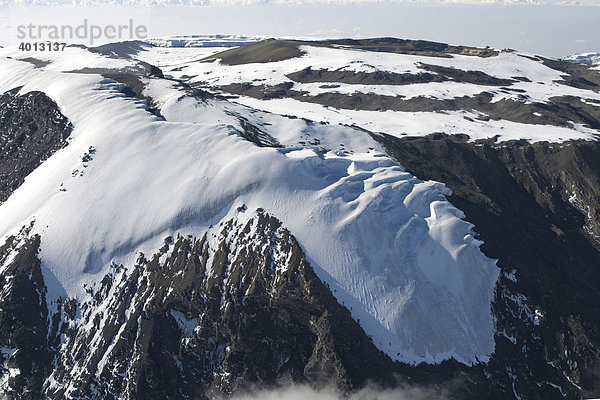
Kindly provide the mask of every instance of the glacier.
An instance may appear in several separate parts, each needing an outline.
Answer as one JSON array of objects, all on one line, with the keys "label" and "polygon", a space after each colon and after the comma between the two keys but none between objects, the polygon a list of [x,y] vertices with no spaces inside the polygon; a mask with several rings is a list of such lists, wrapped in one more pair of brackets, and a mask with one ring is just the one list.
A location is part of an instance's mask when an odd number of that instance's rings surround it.
[{"label": "glacier", "polygon": [[[124,96],[122,85],[92,73],[72,73],[73,65],[122,68],[132,63],[73,48],[64,55],[52,55],[51,65],[42,69],[10,57],[6,49],[0,59],[0,93],[21,86],[20,93],[40,91],[52,98],[75,127],[68,144],[37,168],[0,208],[0,242],[34,220],[33,232],[41,235],[40,257],[50,298],[87,296],[83,287],[100,279],[113,264],[131,264],[139,252],[148,252],[161,246],[164,237],[177,234],[200,234],[225,220],[239,216],[241,209],[263,209],[280,220],[297,237],[318,277],[328,285],[339,302],[347,307],[379,348],[395,360],[411,364],[436,363],[451,358],[468,365],[487,361],[494,350],[494,319],[490,308],[499,271],[494,260],[482,254],[471,224],[463,220],[464,214],[445,199],[451,192],[441,183],[419,180],[386,154],[382,146],[363,130],[346,126],[321,124],[256,110],[218,98],[201,99],[188,95],[169,79],[148,79],[145,90],[160,106],[162,119],[146,111],[144,102]],[[264,128],[282,147],[259,147],[240,137],[239,115],[251,121],[262,120]],[[298,144],[298,140],[319,138],[318,145]],[[90,161],[81,162],[92,146],[95,151]],[[73,174],[74,170],[84,170],[83,176]]]}]

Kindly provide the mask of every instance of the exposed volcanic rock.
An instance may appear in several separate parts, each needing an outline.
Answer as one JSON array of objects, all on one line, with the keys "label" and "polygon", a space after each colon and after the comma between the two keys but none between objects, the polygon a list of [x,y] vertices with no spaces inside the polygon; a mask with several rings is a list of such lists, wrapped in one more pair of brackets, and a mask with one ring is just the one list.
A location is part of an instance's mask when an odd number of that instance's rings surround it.
[{"label": "exposed volcanic rock", "polygon": [[502,79],[494,77],[480,71],[466,71],[455,68],[441,66],[421,63],[418,67],[430,72],[433,72],[458,82],[470,83],[479,85],[496,86],[509,86],[516,81],[509,79]]},{"label": "exposed volcanic rock", "polygon": [[67,144],[67,139],[73,129],[67,118],[63,116],[55,103],[44,94],[40,92],[32,92],[22,95],[18,95],[19,87],[0,95],[0,203],[4,202],[21,184],[25,178],[30,173],[55,152]]},{"label": "exposed volcanic rock", "polygon": [[[90,68],[88,67],[73,71],[74,73],[99,74],[108,79],[115,81],[124,85],[122,91],[127,97],[136,98],[146,102],[146,109],[150,112],[160,117],[161,116],[153,99],[143,94],[145,87],[143,79],[158,78],[164,78],[162,70],[154,65],[140,61],[135,61],[133,65],[128,67],[119,69],[111,68]],[[126,42],[110,43],[95,47],[86,47],[89,52],[101,54],[116,59],[129,59],[153,46],[140,41],[124,41]],[[197,94],[202,91],[196,89]]]},{"label": "exposed volcanic rock", "polygon": [[[467,110],[475,110],[482,114],[479,118],[499,120],[506,120],[519,123],[531,124],[552,125],[564,127],[571,127],[573,123],[579,123],[596,129],[600,128],[600,107],[584,103],[580,99],[572,97],[553,97],[549,103],[525,102],[528,96],[521,94],[521,101],[506,99],[494,101],[494,95],[489,92],[483,92],[472,97],[466,96],[449,99],[437,99],[421,96],[405,99],[401,96],[392,96],[361,93],[346,94],[342,93],[330,92],[311,95],[293,89],[293,84],[286,83],[271,86],[265,85],[252,85],[248,83],[221,86],[220,89],[228,93],[248,96],[263,100],[286,98],[292,98],[303,102],[319,104],[325,106],[349,110],[420,112],[432,111],[437,112]],[[508,87],[502,90],[509,91]]]},{"label": "exposed volcanic rock", "polygon": [[[376,348],[347,309],[338,304],[331,292],[316,276],[295,239],[276,219],[260,211],[246,222],[231,220],[200,238],[185,237],[167,238],[163,247],[148,260],[142,253],[133,266],[115,265],[97,286],[87,288],[87,300],[61,299],[49,319],[45,296],[46,291],[36,253],[40,240],[38,236],[28,239],[25,231],[18,243],[13,237],[2,250],[2,264],[12,252],[18,254],[2,268],[3,311],[0,327],[5,348],[12,346],[20,351],[5,355],[4,364],[19,372],[2,371],[9,384],[8,398],[54,399],[77,398],[101,399],[114,398],[206,398],[212,394],[229,394],[254,383],[268,385],[283,379],[320,385],[330,384],[348,390],[364,385],[368,380],[385,385],[396,384],[394,374],[401,368]],[[440,372],[434,368],[420,379],[439,382],[454,376],[452,369]],[[10,333],[17,323],[23,327]]]},{"label": "exposed volcanic rock", "polygon": [[117,58],[126,58],[131,57],[136,55],[141,52],[153,46],[145,42],[139,41],[124,41],[122,42],[110,43],[99,46],[93,47],[88,47],[89,51]]},{"label": "exposed volcanic rock", "polygon": [[[158,68],[149,64],[141,63],[136,68],[124,69],[92,68],[86,68],[72,72],[91,74],[99,74],[106,78],[122,84],[123,86],[121,91],[125,96],[145,101],[147,110],[155,115],[160,116],[157,106],[152,98],[143,94],[145,85],[142,79],[155,77],[160,78],[164,77],[162,71]],[[201,92],[199,89],[195,91]]]},{"label": "exposed volcanic rock", "polygon": [[420,40],[412,40],[393,38],[389,37],[385,38],[359,39],[344,39],[330,40],[323,42],[330,45],[345,46],[362,50],[379,52],[420,55],[436,57],[450,57],[451,54],[464,55],[483,57],[492,57],[500,54],[496,50],[489,48],[478,48],[474,47],[449,45],[444,43]]},{"label": "exposed volcanic rock", "polygon": [[469,55],[483,57],[493,57],[499,53],[492,49],[449,45],[435,42],[415,40],[407,40],[392,38],[377,38],[375,39],[349,39],[317,41],[283,40],[269,39],[259,42],[232,49],[207,57],[205,61],[220,59],[222,64],[233,65],[274,62],[302,56],[300,46],[307,45],[325,47],[342,47],[368,51],[419,55],[435,57],[451,57],[451,54]]},{"label": "exposed volcanic rock", "polygon": [[465,213],[466,219],[474,223],[484,242],[482,249],[488,256],[496,258],[504,273],[499,281],[494,309],[498,319],[496,350],[489,365],[491,376],[511,375],[516,392],[529,398],[557,398],[557,391],[545,383],[551,375],[564,382],[563,390],[577,391],[579,385],[583,397],[597,397],[600,392],[600,333],[597,322],[600,318],[600,310],[597,306],[600,293],[600,188],[600,144],[596,142],[570,142],[562,145],[517,143],[496,146],[491,143],[473,143],[459,137],[435,135],[429,137],[398,139],[387,136],[379,137],[391,154],[416,176],[445,182],[454,192],[448,199]]},{"label": "exposed volcanic rock", "polygon": [[24,227],[18,236],[10,236],[0,250],[0,389],[5,398],[16,399],[42,399],[42,388],[44,381],[51,371],[53,354],[48,339],[48,309],[46,303],[46,288],[37,256],[40,243],[40,236],[27,237],[30,227]]},{"label": "exposed volcanic rock", "polygon": [[46,306],[46,289],[36,254],[41,238],[28,236],[29,228],[10,238],[0,251],[2,303],[2,386],[9,399],[206,398],[239,392],[251,385],[271,386],[283,380],[317,386],[332,384],[348,392],[373,381],[385,387],[410,384],[437,388],[453,399],[504,399],[516,393],[531,399],[564,398],[578,398],[579,391],[569,380],[579,385],[591,385],[583,393],[597,393],[594,361],[597,357],[597,347],[585,321],[598,311],[591,309],[566,316],[561,309],[555,317],[544,308],[556,306],[535,292],[528,274],[539,276],[539,272],[520,268],[517,260],[499,283],[495,312],[499,319],[496,351],[490,363],[467,367],[450,360],[438,365],[410,366],[393,362],[376,348],[347,310],[338,303],[329,289],[315,275],[294,237],[274,218],[261,211],[250,219],[230,220],[199,238],[189,237],[166,238],[163,247],[150,258],[140,253],[135,265],[114,265],[98,285],[87,287],[86,299],[63,299]]},{"label": "exposed volcanic rock", "polygon": [[314,70],[309,67],[302,70],[287,75],[288,78],[296,82],[305,83],[323,82],[324,83],[341,83],[370,85],[374,84],[399,85],[406,85],[418,83],[443,82],[449,79],[443,75],[429,73],[411,74],[407,73],[403,74],[381,71],[373,72],[359,72],[343,70],[337,70],[333,71],[324,69]]},{"label": "exposed volcanic rock", "polygon": [[[537,141],[546,138],[560,142],[567,139],[590,139],[599,125],[598,91],[600,75],[594,67],[507,50],[499,52],[488,49],[477,49],[473,52],[439,43],[380,38],[376,39],[312,42],[272,41],[256,43],[256,52],[250,52],[252,45],[211,56],[211,60],[221,59],[220,63],[199,63],[182,67],[181,73],[173,74],[201,88],[262,100],[258,102],[243,98],[238,101],[264,110],[287,114],[285,104],[301,103],[294,115],[327,122],[345,123],[342,116],[348,116],[347,121],[368,130],[396,135],[426,135],[437,131],[458,134],[465,133],[477,138],[492,138],[497,130],[503,140],[519,138]],[[221,57],[233,57],[239,51],[252,55],[253,66],[245,65],[241,58],[231,64]],[[288,47],[295,43],[298,54],[281,53],[279,57],[270,58],[271,50]],[[550,125],[560,129],[550,129],[546,136],[540,125]],[[538,125],[530,130],[514,124]],[[395,116],[394,112],[415,114]]]},{"label": "exposed volcanic rock", "polygon": [[290,79],[296,82],[305,83],[321,82],[372,85],[408,85],[412,84],[451,81],[481,85],[492,86],[509,86],[516,81],[512,79],[503,79],[494,77],[479,71],[466,71],[455,68],[419,63],[418,67],[428,72],[416,74],[406,73],[396,73],[383,71],[369,72],[359,72],[344,70],[329,70],[325,69],[313,70],[310,66],[300,71],[285,75]]},{"label": "exposed volcanic rock", "polygon": [[587,65],[539,57],[539,58],[544,64],[550,68],[563,72],[566,75],[563,75],[564,80],[559,83],[578,88],[593,90],[600,90],[600,73],[590,65]]},{"label": "exposed volcanic rock", "polygon": [[240,124],[241,130],[238,130],[240,136],[253,143],[260,147],[282,147],[280,143],[274,138],[266,132],[259,127],[249,122],[248,119],[240,115],[234,115],[238,120]]},{"label": "exposed volcanic rock", "polygon": [[282,41],[273,39],[269,39],[263,41],[228,50],[206,58],[205,61],[212,61],[219,59],[221,63],[229,65],[236,65],[252,63],[266,63],[279,61],[302,56],[303,52],[298,48],[303,44],[313,42],[291,41]]},{"label": "exposed volcanic rock", "polygon": [[28,62],[34,65],[38,68],[42,68],[50,64],[52,62],[45,60],[41,60],[36,58],[30,57],[25,57],[27,58],[22,58],[18,60]]}]

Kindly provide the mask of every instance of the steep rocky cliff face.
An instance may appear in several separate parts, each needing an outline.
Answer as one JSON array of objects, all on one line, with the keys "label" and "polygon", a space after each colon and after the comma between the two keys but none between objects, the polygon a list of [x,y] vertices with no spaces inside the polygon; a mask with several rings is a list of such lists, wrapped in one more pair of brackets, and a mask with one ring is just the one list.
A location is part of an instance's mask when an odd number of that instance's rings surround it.
[{"label": "steep rocky cliff face", "polygon": [[[528,246],[532,254],[528,264],[522,264],[517,253],[499,281],[494,309],[499,322],[495,353],[489,363],[468,367],[454,362],[414,367],[393,362],[377,349],[346,308],[340,305],[326,286],[316,276],[297,241],[276,219],[262,211],[247,217],[248,210],[240,209],[240,218],[230,220],[198,237],[165,238],[164,246],[151,256],[140,254],[133,265],[114,265],[98,284],[87,288],[88,296],[82,300],[64,298],[47,305],[47,291],[37,254],[41,237],[30,237],[30,225],[0,248],[2,300],[0,318],[2,337],[2,391],[11,399],[211,398],[240,392],[252,385],[268,386],[283,382],[306,382],[316,387],[334,385],[348,392],[374,381],[387,388],[399,385],[422,385],[455,399],[502,398],[517,396],[534,399],[573,397],[595,393],[597,382],[598,337],[592,326],[595,309],[588,307],[590,299],[572,294],[591,292],[574,279],[567,280],[566,266],[543,259],[534,264],[538,248],[557,246],[556,242]],[[571,256],[574,268],[586,268],[585,259]],[[593,275],[589,274],[585,284],[593,285]],[[490,240],[490,252],[497,242]]]},{"label": "steep rocky cliff face", "polygon": [[24,227],[20,234],[9,238],[0,249],[0,364],[0,369],[2,376],[0,380],[0,391],[9,398],[40,398],[43,382],[51,370],[52,353],[48,340],[48,310],[46,302],[46,287],[37,256],[40,240],[39,236],[28,237],[30,227]]},{"label": "steep rocky cliff face", "polygon": [[71,133],[72,127],[68,120],[63,116],[55,103],[44,94],[40,92],[30,92],[23,95],[18,95],[20,89],[16,88],[0,95],[0,203],[6,200],[14,190],[20,186],[25,178],[29,174],[53,153],[67,144],[67,139]]},{"label": "steep rocky cliff face", "polygon": [[316,276],[295,238],[274,218],[260,211],[252,217],[230,220],[199,238],[189,237],[166,238],[164,246],[149,258],[141,253],[135,265],[115,265],[98,286],[88,288],[88,298],[83,301],[65,298],[47,307],[46,288],[36,255],[41,239],[37,236],[29,238],[27,228],[17,237],[11,237],[2,250],[2,309],[1,320],[3,355],[11,355],[3,370],[3,391],[10,398],[49,399],[80,398],[100,399],[121,398],[203,398],[234,392],[251,384],[274,384],[282,379],[319,385],[333,384],[346,390],[363,385],[368,379],[393,384],[391,361],[376,348],[347,309],[338,304],[330,291]]},{"label": "steep rocky cliff face", "polygon": [[[489,365],[491,375],[508,374],[517,393],[528,398],[544,398],[544,381],[553,376],[564,382],[562,392],[578,392],[585,397],[597,396],[600,390],[600,333],[597,322],[600,318],[598,304],[600,281],[600,244],[598,232],[600,217],[600,145],[596,142],[570,142],[559,144],[517,142],[497,144],[488,142],[472,143],[460,138],[440,134],[422,138],[395,139],[387,136],[381,139],[393,156],[400,160],[416,176],[445,182],[454,192],[448,199],[465,213],[466,219],[474,223],[484,243],[483,249],[486,254],[497,259],[503,273],[498,283],[494,309],[498,319],[495,355]],[[551,389],[547,396],[557,396]]]}]

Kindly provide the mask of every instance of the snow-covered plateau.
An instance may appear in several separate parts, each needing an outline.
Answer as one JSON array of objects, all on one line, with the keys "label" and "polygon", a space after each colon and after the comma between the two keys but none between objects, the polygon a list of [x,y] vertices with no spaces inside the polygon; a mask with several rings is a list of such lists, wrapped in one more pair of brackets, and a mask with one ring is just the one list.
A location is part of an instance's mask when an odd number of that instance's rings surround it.
[{"label": "snow-covered plateau", "polygon": [[[415,365],[422,362],[435,364],[451,358],[468,365],[487,361],[494,350],[495,319],[490,309],[499,273],[496,261],[483,255],[472,226],[447,199],[451,191],[441,183],[419,180],[388,155],[376,135],[423,136],[439,132],[468,135],[470,140],[529,141],[597,140],[598,130],[578,114],[554,121],[554,101],[578,101],[592,110],[600,106],[600,91],[566,83],[565,73],[552,68],[544,60],[516,52],[497,52],[488,57],[467,54],[427,55],[369,51],[341,45],[326,46],[298,45],[293,56],[277,59],[225,62],[218,53],[226,47],[166,47],[170,42],[162,38],[123,57],[72,46],[60,53],[24,53],[12,48],[0,49],[0,94],[19,87],[19,95],[39,91],[51,98],[74,126],[67,145],[37,167],[0,207],[0,233],[2,242],[34,221],[32,233],[41,235],[40,258],[51,301],[73,297],[82,302],[90,295],[85,288],[95,285],[114,265],[132,265],[140,253],[154,254],[167,236],[190,235],[199,237],[232,218],[243,222],[261,208],[276,218],[296,237],[317,274],[383,352],[392,359]],[[142,88],[132,97],[118,77],[145,68],[149,63],[163,72],[137,77]],[[341,73],[340,83],[317,78],[309,82],[296,72]],[[365,108],[344,106],[344,96],[365,96]],[[259,91],[281,86],[294,96],[266,97]],[[378,76],[393,77],[381,83],[352,83],[357,76],[367,79]],[[429,110],[409,111],[410,101],[432,102]],[[398,108],[370,109],[367,103],[383,99]],[[531,107],[527,115],[511,114],[515,103]],[[340,107],[318,100],[338,95]],[[510,117],[498,118],[496,107],[505,107]],[[485,99],[463,109],[458,99],[468,104],[474,98]]]}]

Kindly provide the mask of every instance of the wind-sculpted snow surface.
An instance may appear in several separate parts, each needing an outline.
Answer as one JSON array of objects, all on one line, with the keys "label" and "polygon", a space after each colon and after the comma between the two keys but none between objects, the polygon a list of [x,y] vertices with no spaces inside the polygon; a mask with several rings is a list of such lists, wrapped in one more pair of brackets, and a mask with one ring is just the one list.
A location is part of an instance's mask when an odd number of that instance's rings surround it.
[{"label": "wind-sculpted snow surface", "polygon": [[[346,306],[378,347],[394,359],[409,363],[437,363],[452,357],[466,365],[487,360],[494,349],[494,323],[490,308],[498,273],[495,261],[484,256],[463,215],[444,198],[450,192],[440,183],[419,181],[384,153],[380,145],[360,129],[331,127],[264,113],[257,116],[253,110],[218,99],[203,100],[178,91],[170,82],[156,78],[150,87],[163,106],[164,120],[146,112],[143,103],[119,93],[123,86],[94,74],[70,73],[35,68],[27,63],[4,57],[0,60],[1,92],[23,85],[20,94],[39,90],[55,101],[74,127],[68,146],[60,150],[27,177],[23,184],[0,208],[0,234],[4,239],[35,219],[33,231],[41,236],[40,257],[50,298],[84,296],[84,286],[102,278],[113,263],[131,265],[139,251],[152,253],[168,235],[204,233],[209,227],[245,211],[263,209],[280,220],[300,242],[318,276],[329,286],[340,303]],[[261,118],[269,121],[260,128],[283,145],[279,147],[260,147],[240,136],[239,118],[251,121]],[[331,146],[288,144],[296,132],[300,136],[320,135]],[[83,49],[79,57],[89,56]]]}]

